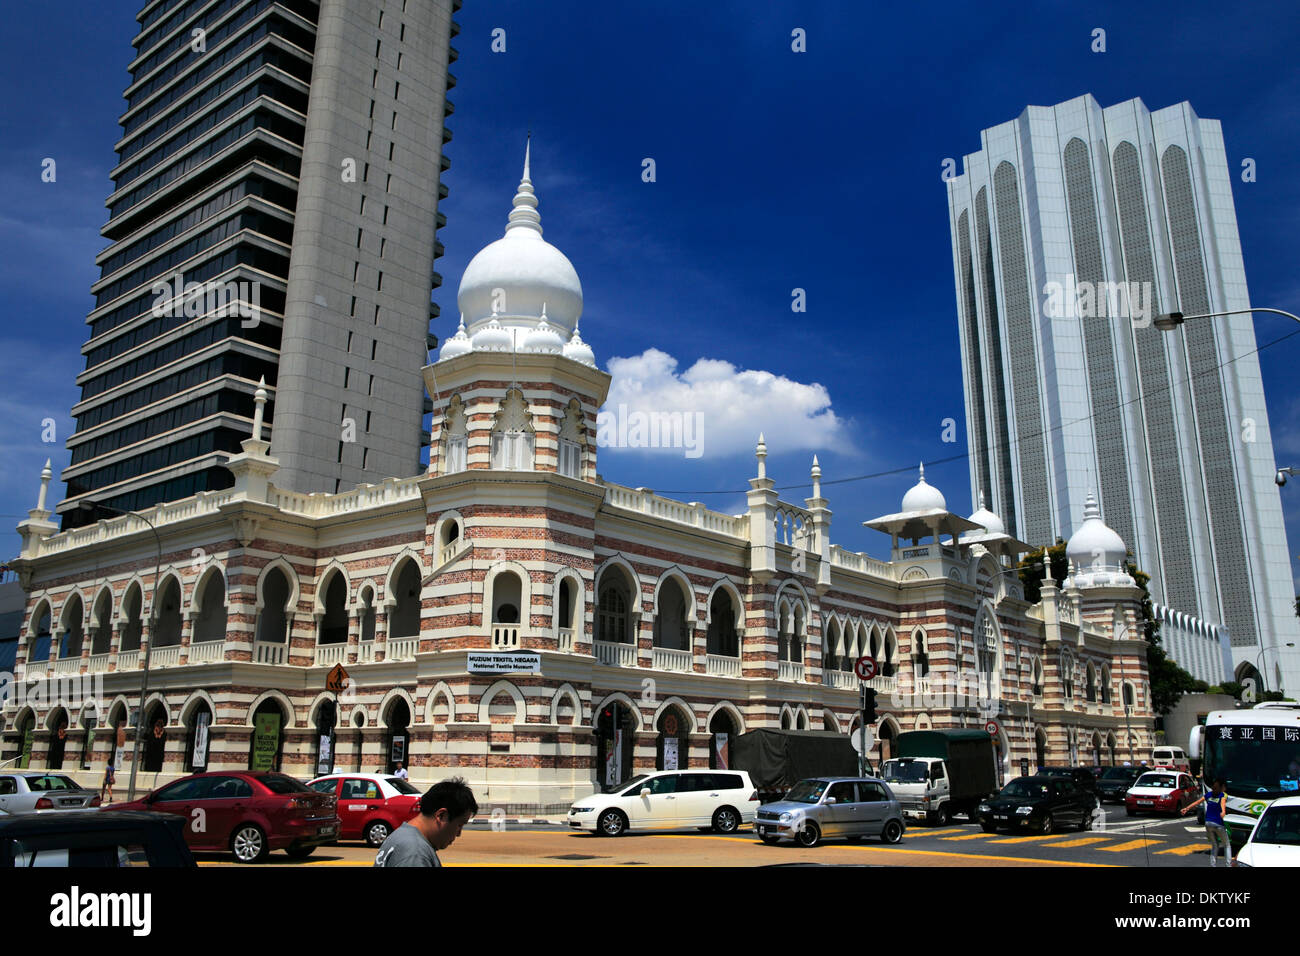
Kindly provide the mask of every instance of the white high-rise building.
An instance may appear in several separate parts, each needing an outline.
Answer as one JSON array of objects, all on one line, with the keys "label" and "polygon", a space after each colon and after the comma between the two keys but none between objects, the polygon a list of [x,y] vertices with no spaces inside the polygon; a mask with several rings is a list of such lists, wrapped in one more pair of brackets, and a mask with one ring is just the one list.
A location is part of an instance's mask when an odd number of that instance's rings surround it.
[{"label": "white high-rise building", "polygon": [[1188,102],[1151,112],[1137,98],[1105,109],[1087,94],[1053,107],[1029,107],[1016,119],[982,131],[980,150],[964,157],[964,172],[947,183],[974,498],[983,491],[1012,534],[1037,545],[1069,536],[1090,492],[1097,493],[1106,522],[1127,542],[1139,567],[1148,572],[1171,655],[1193,673],[1209,681],[1248,676],[1258,665],[1268,690],[1300,686],[1300,633],[1265,399],[1251,315],[1191,321],[1169,334],[1155,328],[1151,319],[1162,312],[1200,313],[1244,309],[1250,305],[1220,123],[1198,118]]}]

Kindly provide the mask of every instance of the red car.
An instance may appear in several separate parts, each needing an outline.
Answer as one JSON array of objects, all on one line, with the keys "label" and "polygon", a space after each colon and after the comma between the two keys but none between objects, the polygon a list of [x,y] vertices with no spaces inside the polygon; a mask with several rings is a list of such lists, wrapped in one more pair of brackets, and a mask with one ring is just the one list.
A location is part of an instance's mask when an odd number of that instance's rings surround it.
[{"label": "red car", "polygon": [[272,850],[284,849],[292,859],[306,858],[317,846],[337,840],[340,825],[333,797],[312,790],[283,773],[259,771],[219,771],[191,775],[173,782],[133,802],[114,804],[100,811],[145,810],[164,812],[186,817],[185,840],[192,850],[232,851],[236,861],[246,863],[262,862]]},{"label": "red car", "polygon": [[341,825],[340,839],[363,839],[372,846],[379,847],[392,831],[419,812],[420,791],[404,779],[388,774],[364,773],[335,773],[312,780],[308,785],[312,789],[335,797]]},{"label": "red car", "polygon": [[1129,817],[1141,813],[1164,813],[1177,816],[1185,806],[1195,801],[1201,790],[1189,774],[1173,770],[1156,770],[1144,773],[1134,782],[1125,795],[1126,812]]}]

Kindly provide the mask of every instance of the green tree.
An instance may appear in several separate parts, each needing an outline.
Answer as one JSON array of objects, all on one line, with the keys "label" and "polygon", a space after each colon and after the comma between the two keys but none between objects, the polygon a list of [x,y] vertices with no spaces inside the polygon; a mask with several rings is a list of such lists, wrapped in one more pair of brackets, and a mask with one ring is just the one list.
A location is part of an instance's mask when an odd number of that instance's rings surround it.
[{"label": "green tree", "polygon": [[[1205,686],[1170,658],[1163,649],[1159,632],[1161,623],[1156,619],[1148,586],[1150,577],[1128,560],[1125,567],[1141,592],[1140,613],[1144,638],[1147,644],[1147,658],[1153,710],[1158,715],[1164,716],[1175,706],[1184,694],[1195,692]],[[1030,551],[1017,566],[1027,602],[1038,603],[1041,599],[1041,588],[1045,574],[1045,567],[1050,568],[1051,576],[1058,585],[1069,575],[1069,568],[1065,542],[1059,538],[1053,546]]]}]

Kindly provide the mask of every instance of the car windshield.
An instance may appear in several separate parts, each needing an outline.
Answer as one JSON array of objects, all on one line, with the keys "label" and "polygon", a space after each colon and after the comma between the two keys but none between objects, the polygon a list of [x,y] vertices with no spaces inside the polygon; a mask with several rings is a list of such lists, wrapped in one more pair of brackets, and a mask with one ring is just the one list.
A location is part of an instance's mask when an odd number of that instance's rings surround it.
[{"label": "car windshield", "polygon": [[1171,774],[1145,773],[1137,781],[1135,787],[1144,787],[1158,789],[1174,789],[1176,785],[1176,778]]},{"label": "car windshield", "polygon": [[784,797],[784,801],[811,804],[818,803],[828,786],[828,780],[802,780],[794,786]]},{"label": "car windshield", "polygon": [[1135,776],[1134,772],[1131,768],[1115,767],[1110,767],[1103,772],[1100,779],[1105,780],[1127,780],[1131,779]]},{"label": "car windshield", "polygon": [[1027,798],[1045,796],[1049,795],[1049,787],[1047,783],[1040,781],[1033,781],[1026,778],[1020,778],[1006,785],[998,795],[1000,797]]},{"label": "car windshield", "polygon": [[888,783],[916,783],[925,782],[927,778],[927,764],[922,761],[915,761],[891,760],[884,763],[883,774]]},{"label": "car windshield", "polygon": [[1293,726],[1233,725],[1213,725],[1206,728],[1206,755],[1204,765],[1204,779],[1208,782],[1220,777],[1226,780],[1226,789],[1230,795],[1252,799],[1269,799],[1292,795],[1300,789],[1300,732]]},{"label": "car windshield", "polygon": [[1275,806],[1266,811],[1259,822],[1252,838],[1252,843],[1263,843],[1300,846],[1300,806],[1279,807]]},{"label": "car windshield", "polygon": [[389,777],[384,780],[402,795],[413,795],[420,794],[419,789],[411,784],[405,779],[394,777]]},{"label": "car windshield", "polygon": [[81,789],[72,779],[61,775],[45,775],[26,778],[29,790],[33,792],[44,792],[64,790],[77,790]]},{"label": "car windshield", "polygon": [[259,782],[273,793],[278,794],[283,794],[299,792],[311,792],[309,788],[295,779],[282,774],[268,774],[257,778]]},{"label": "car windshield", "polygon": [[620,794],[625,796],[638,795],[641,788],[641,782],[647,780],[647,775],[642,774],[635,776],[628,781],[620,786],[624,786],[627,788]]}]

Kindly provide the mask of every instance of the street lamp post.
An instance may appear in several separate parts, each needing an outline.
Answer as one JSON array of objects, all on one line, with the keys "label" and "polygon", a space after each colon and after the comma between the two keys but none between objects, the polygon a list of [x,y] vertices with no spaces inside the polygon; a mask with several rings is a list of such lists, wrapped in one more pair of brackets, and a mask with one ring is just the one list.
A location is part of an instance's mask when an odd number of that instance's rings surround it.
[{"label": "street lamp post", "polygon": [[93,517],[97,510],[113,512],[118,515],[136,517],[145,523],[154,534],[156,549],[155,574],[149,620],[149,638],[146,644],[141,676],[140,699],[136,718],[131,771],[129,778],[127,802],[135,800],[136,783],[139,764],[145,702],[147,697],[150,659],[156,635],[158,616],[158,593],[161,563],[161,540],[155,525],[140,513],[125,511],[90,501],[81,501],[78,506],[85,513]]},{"label": "street lamp post", "polygon": [[[1256,662],[1256,671],[1259,675],[1262,683],[1261,692],[1267,692],[1267,684],[1265,672],[1262,669],[1262,663],[1267,653],[1271,650],[1277,650],[1279,649],[1275,646],[1262,647],[1257,655]],[[1293,648],[1297,645],[1293,642],[1287,642],[1282,646],[1288,648]]]}]

